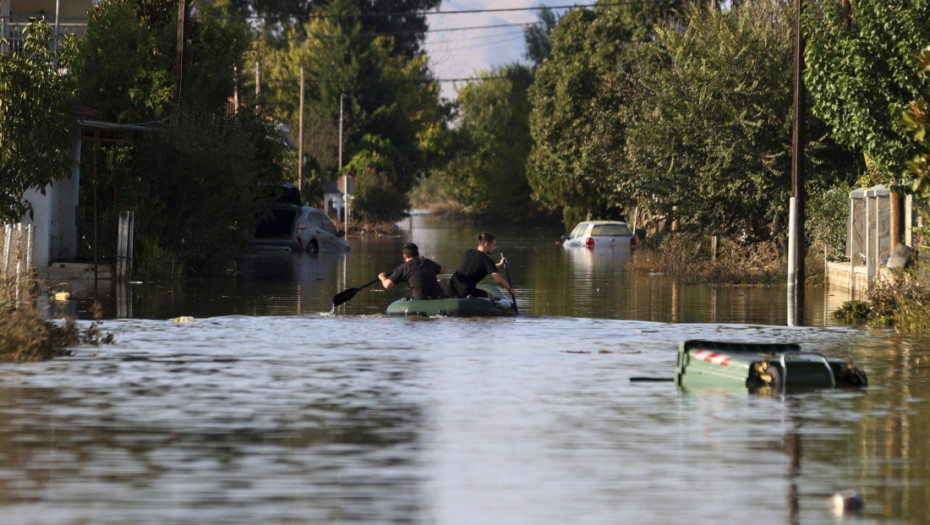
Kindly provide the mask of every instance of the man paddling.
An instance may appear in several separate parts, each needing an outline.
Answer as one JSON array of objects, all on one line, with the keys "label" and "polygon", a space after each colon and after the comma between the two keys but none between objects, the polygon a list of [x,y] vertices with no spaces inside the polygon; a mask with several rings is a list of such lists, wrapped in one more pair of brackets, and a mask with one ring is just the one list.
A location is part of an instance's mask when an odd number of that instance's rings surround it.
[{"label": "man paddling", "polygon": [[490,256],[494,254],[497,246],[497,241],[493,234],[485,232],[475,236],[478,243],[477,248],[465,250],[458,267],[450,280],[444,282],[443,289],[449,297],[487,297],[488,293],[475,287],[486,276],[490,275],[497,285],[509,291],[513,298],[516,292],[510,283],[499,274],[498,267],[502,266],[506,268],[507,260],[503,255],[499,263],[494,263]]},{"label": "man paddling", "polygon": [[384,271],[378,275],[384,288],[390,290],[396,283],[403,282],[411,289],[412,298],[417,300],[424,299],[441,299],[446,297],[437,279],[437,275],[443,272],[442,266],[432,260],[420,257],[417,244],[412,243],[406,243],[403,248],[404,263],[393,270],[389,277]]}]

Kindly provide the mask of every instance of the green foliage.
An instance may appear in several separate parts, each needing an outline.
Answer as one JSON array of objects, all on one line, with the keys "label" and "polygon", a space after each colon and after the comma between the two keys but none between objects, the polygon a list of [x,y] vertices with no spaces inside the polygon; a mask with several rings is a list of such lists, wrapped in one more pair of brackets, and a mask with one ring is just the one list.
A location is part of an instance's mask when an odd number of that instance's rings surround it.
[{"label": "green foliage", "polygon": [[831,313],[831,318],[850,324],[860,324],[869,323],[872,327],[891,328],[903,333],[930,333],[930,288],[925,281],[914,279],[914,275],[908,273],[904,278],[892,281],[884,280],[880,281],[868,292],[869,302],[853,300],[847,301],[837,310]]},{"label": "green foliage", "polygon": [[280,167],[280,144],[271,125],[243,110],[236,119],[229,119],[207,112],[188,110],[177,115],[165,133],[155,133],[144,136],[137,145],[132,167],[137,179],[133,194],[137,210],[135,223],[140,247],[150,246],[162,261],[178,261],[185,266],[176,272],[181,275],[213,273],[227,269],[241,252],[256,223],[256,204],[261,199],[259,181],[281,181],[284,175],[275,166]]},{"label": "green foliage", "polygon": [[[678,221],[681,229],[761,240],[785,235],[791,168],[793,50],[791,5],[778,2],[753,2],[722,12],[710,7],[691,7],[685,31],[674,25],[660,31],[658,41],[668,64],[643,81],[652,93],[630,129],[627,153],[630,164],[639,167],[630,187],[648,198],[640,203],[659,216]],[[850,179],[862,162],[827,138],[821,121],[807,118],[806,168],[807,179],[825,187]]]},{"label": "green foliage", "polygon": [[[411,59],[422,54],[422,46],[428,26],[426,12],[439,6],[440,0],[357,0],[351,3],[358,9],[361,28],[364,33],[392,34],[396,44],[392,55]],[[325,9],[336,2],[329,0],[230,0],[232,4],[243,12],[253,13],[263,20],[265,34],[281,36],[289,29],[298,29],[296,35],[300,41],[312,35],[305,26],[295,22],[303,19],[315,9]],[[397,16],[382,16],[387,13],[404,13]]]},{"label": "green foliage", "polygon": [[[449,110],[439,103],[439,86],[431,80],[425,55],[406,58],[390,37],[373,37],[364,31],[364,17],[354,17],[360,12],[348,0],[335,0],[319,7],[318,13],[331,16],[313,17],[305,24],[289,29],[282,44],[272,35],[265,35],[256,46],[257,59],[261,61],[264,82],[273,89],[263,89],[262,103],[270,112],[291,123],[299,122],[300,72],[302,66],[305,72],[304,149],[311,163],[318,165],[323,176],[333,177],[338,167],[340,100],[342,104],[344,158],[350,158],[366,147],[362,142],[364,135],[377,135],[390,142],[404,160],[395,162],[392,182],[401,192],[411,189],[417,175],[424,172],[436,163],[448,143],[443,136],[443,126]],[[292,138],[298,139],[295,125],[292,129]],[[314,38],[300,38],[301,33],[309,34]]]},{"label": "green foliage", "polygon": [[830,314],[832,319],[852,325],[858,325],[866,323],[870,319],[872,312],[868,302],[854,300],[844,301],[841,307]]},{"label": "green foliage", "polygon": [[[143,0],[135,3],[118,0],[104,0],[91,9],[86,37],[80,41],[80,52],[75,72],[80,79],[80,98],[99,112],[97,119],[130,123],[139,123],[165,119],[170,116],[175,102],[175,84],[178,0]],[[251,45],[245,21],[228,10],[222,0],[198,1],[196,16],[189,17],[185,37],[185,51],[181,97],[184,104],[214,111],[222,110],[235,90],[235,73],[245,52]]]},{"label": "green foliage", "polygon": [[488,220],[505,220],[509,221],[532,220],[537,208],[532,202],[526,175],[526,161],[531,145],[528,123],[529,107],[526,94],[533,77],[527,66],[512,64],[497,68],[493,71],[479,73],[481,80],[467,83],[459,92],[457,103],[460,113],[459,126],[453,131],[454,151],[443,175],[451,195],[472,215],[479,215]]},{"label": "green foliage", "polygon": [[893,327],[900,332],[930,332],[930,288],[925,281],[914,279],[909,274],[907,278],[894,281],[880,281],[869,292],[869,298],[872,310],[873,322],[882,326]]},{"label": "green foliage", "polygon": [[409,207],[407,195],[395,184],[397,165],[401,155],[388,141],[380,137],[368,135],[361,140],[363,147],[343,169],[342,173],[353,175],[356,183],[352,204],[354,212],[361,220],[372,222],[393,222],[402,218]]},{"label": "green foliage", "polygon": [[847,221],[849,213],[849,193],[853,188],[849,185],[841,185],[830,188],[824,188],[815,184],[808,188],[805,211],[806,217],[805,227],[811,248],[820,251],[826,251],[826,260],[835,261],[844,260],[847,236]]},{"label": "green foliage", "polygon": [[126,2],[118,0],[103,0],[89,12],[87,34],[79,43],[80,52],[75,62],[75,72],[80,81],[79,98],[98,111],[97,120],[138,123],[167,118],[172,108],[177,36],[177,2],[169,0],[144,0],[140,2]]},{"label": "green foliage", "polygon": [[531,104],[530,127],[535,144],[528,163],[527,176],[535,198],[544,203],[596,215],[611,207],[621,207],[630,203],[634,196],[626,184],[638,168],[624,161],[627,127],[646,93],[640,81],[646,72],[656,66],[654,47],[654,25],[671,17],[679,2],[605,3],[592,10],[578,8],[568,11],[560,20],[551,37],[552,53],[536,71],[536,79],[528,94]]},{"label": "green foliage", "polygon": [[21,201],[24,191],[33,188],[43,188],[51,182],[69,175],[72,162],[68,154],[71,143],[71,129],[74,120],[68,111],[68,105],[73,101],[75,80],[69,73],[75,51],[74,38],[68,38],[61,42],[58,51],[51,51],[52,40],[50,26],[44,20],[32,22],[26,29],[22,51],[0,57],[0,219],[15,223],[29,208]]},{"label": "green foliage", "polygon": [[879,164],[888,180],[894,178],[904,167],[906,161],[915,155],[917,148],[899,124],[900,108],[912,100],[917,100],[930,89],[930,78],[921,74],[913,66],[912,55],[930,42],[930,2],[914,2],[892,5],[880,0],[863,0],[844,4],[836,1],[812,0],[804,10],[804,33],[806,38],[804,79],[813,113],[827,123],[838,142],[864,152]]},{"label": "green foliage", "polygon": [[[908,109],[903,112],[902,119],[905,128],[912,133],[914,141],[918,144],[920,149],[911,160],[906,162],[906,168],[903,173],[906,180],[912,181],[911,190],[926,201],[930,199],[930,136],[927,132],[928,121],[927,116],[927,102],[923,97],[918,100],[912,101]],[[921,74],[930,73],[930,46],[924,48],[917,57],[917,66]]]},{"label": "green foliage", "polygon": [[789,6],[765,2],[744,4],[726,13],[709,7],[693,7],[689,12],[687,30],[681,31],[673,27],[660,32],[659,41],[667,53],[669,66],[651,77],[648,84],[655,94],[631,131],[631,160],[641,168],[635,185],[642,193],[652,196],[659,215],[680,220],[680,228],[734,236],[746,233],[752,238],[769,238],[784,227],[790,186],[791,134],[791,81],[792,61]]},{"label": "green foliage", "polygon": [[540,66],[544,60],[550,56],[552,48],[551,39],[551,35],[558,25],[558,17],[549,7],[544,7],[538,13],[538,23],[527,26],[524,30],[524,39],[526,46],[524,57],[531,61],[532,67],[536,68]]}]

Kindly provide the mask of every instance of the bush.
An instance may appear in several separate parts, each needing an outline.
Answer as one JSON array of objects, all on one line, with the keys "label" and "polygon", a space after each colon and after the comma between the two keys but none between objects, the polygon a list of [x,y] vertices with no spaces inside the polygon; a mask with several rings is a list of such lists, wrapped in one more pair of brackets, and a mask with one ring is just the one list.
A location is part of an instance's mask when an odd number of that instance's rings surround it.
[{"label": "bush", "polygon": [[[37,288],[34,280],[26,279],[16,282],[8,276],[0,276],[0,361],[9,361],[20,362],[45,360],[69,354],[68,348],[81,344],[91,344],[95,345],[112,342],[112,334],[102,334],[97,321],[82,332],[76,325],[73,319],[65,319],[55,322],[44,319],[41,314],[34,306],[37,301]],[[99,304],[95,304],[95,314],[98,320],[100,315]]]},{"label": "bush", "polygon": [[711,237],[685,233],[671,232],[659,237],[651,238],[648,243],[638,247],[629,266],[635,271],[663,273],[674,276],[688,283],[704,283],[770,285],[783,283],[786,275],[785,261],[777,244],[773,242],[743,243],[719,236],[716,260],[712,260]]},{"label": "bush", "polygon": [[849,211],[849,193],[852,189],[851,186],[843,185],[825,190],[812,188],[806,204],[806,233],[810,241],[810,248],[825,253],[828,261],[840,261],[846,258],[845,250],[846,246],[847,222]]},{"label": "bush", "polygon": [[382,172],[370,171],[356,177],[356,185],[353,202],[354,211],[362,221],[375,222],[394,222],[404,217],[409,206],[408,198],[391,185],[387,177]]}]

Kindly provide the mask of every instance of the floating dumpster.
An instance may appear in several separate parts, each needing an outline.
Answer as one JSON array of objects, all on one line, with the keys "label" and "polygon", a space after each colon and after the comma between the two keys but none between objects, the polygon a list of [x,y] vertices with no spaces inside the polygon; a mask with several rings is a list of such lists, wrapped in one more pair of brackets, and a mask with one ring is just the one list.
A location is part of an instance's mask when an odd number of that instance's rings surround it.
[{"label": "floating dumpster", "polygon": [[795,388],[842,388],[867,386],[867,375],[847,360],[827,358],[821,354],[802,350],[798,344],[785,344],[724,342],[700,340],[687,340],[679,345],[675,381],[678,386],[688,388],[705,387],[745,387],[750,389],[769,388],[779,390]]}]

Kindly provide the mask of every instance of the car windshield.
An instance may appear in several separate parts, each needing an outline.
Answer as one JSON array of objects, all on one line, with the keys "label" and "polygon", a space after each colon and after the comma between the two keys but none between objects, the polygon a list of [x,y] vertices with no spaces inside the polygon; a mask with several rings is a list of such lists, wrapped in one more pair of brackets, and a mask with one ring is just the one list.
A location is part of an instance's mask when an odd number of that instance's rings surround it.
[{"label": "car windshield", "polygon": [[606,237],[619,236],[630,236],[632,234],[629,228],[626,224],[617,223],[615,224],[595,224],[592,230],[592,236],[602,236]]}]

